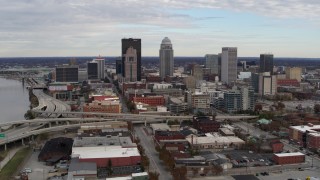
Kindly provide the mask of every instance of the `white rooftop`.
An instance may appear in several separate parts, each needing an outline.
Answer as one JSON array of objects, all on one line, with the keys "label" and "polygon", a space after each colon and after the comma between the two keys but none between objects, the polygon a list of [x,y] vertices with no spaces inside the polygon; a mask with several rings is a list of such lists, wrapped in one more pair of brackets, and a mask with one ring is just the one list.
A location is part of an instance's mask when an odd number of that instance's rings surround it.
[{"label": "white rooftop", "polygon": [[73,147],[72,150],[72,157],[79,157],[79,159],[83,159],[100,158],[106,158],[125,157],[140,156],[140,154],[137,148],[123,148],[120,146],[98,146],[96,147]]},{"label": "white rooftop", "polygon": [[292,153],[281,153],[273,154],[279,157],[285,157],[296,156],[300,156],[298,155],[303,156],[304,156],[304,154],[299,152],[296,152]]},{"label": "white rooftop", "polygon": [[146,172],[141,172],[139,173],[132,173],[132,177],[146,176],[149,174]]},{"label": "white rooftop", "polygon": [[157,124],[152,124],[150,125],[153,130],[159,130],[168,131],[166,130],[170,131],[171,130],[169,126],[165,123],[155,123]]},{"label": "white rooftop", "polygon": [[[243,140],[237,137],[233,136],[214,136],[214,135],[210,137],[193,137],[193,144],[208,144],[217,143],[221,144],[226,143],[246,143]],[[189,143],[191,143],[191,137],[188,137],[186,138]]]},{"label": "white rooftop", "polygon": [[[320,125],[313,125],[312,127],[308,125],[301,125],[299,126],[291,126],[290,128],[297,130],[301,132],[306,132],[307,130],[311,133],[316,133],[320,131],[320,126]],[[313,130],[315,129],[319,130],[319,131]]]},{"label": "white rooftop", "polygon": [[110,178],[106,178],[106,180],[129,180],[133,179],[129,176],[127,177],[116,177]]}]

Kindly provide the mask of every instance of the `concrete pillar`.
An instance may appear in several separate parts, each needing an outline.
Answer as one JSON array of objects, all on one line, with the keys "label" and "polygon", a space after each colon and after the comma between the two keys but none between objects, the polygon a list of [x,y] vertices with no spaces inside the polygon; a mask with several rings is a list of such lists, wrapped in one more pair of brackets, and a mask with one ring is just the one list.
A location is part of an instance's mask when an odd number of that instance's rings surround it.
[{"label": "concrete pillar", "polygon": [[3,144],[5,145],[5,151],[7,151],[7,144]]},{"label": "concrete pillar", "polygon": [[52,126],[50,121],[49,124],[49,128],[53,127]]},{"label": "concrete pillar", "polygon": [[22,140],[22,146],[25,146],[23,137],[21,140]]},{"label": "concrete pillar", "polygon": [[147,126],[147,121],[145,117],[145,126]]},{"label": "concrete pillar", "polygon": [[67,125],[71,124],[69,122],[69,121],[66,121]]}]

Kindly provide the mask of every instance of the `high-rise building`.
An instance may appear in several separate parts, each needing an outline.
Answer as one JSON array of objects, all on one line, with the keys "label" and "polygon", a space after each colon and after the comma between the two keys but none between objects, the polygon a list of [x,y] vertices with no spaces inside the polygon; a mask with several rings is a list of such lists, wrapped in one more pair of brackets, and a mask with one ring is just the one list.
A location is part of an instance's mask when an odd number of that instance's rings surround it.
[{"label": "high-rise building", "polygon": [[161,79],[163,79],[167,76],[173,76],[174,63],[174,59],[173,55],[174,51],[173,52],[172,44],[169,38],[167,37],[165,37],[162,41],[159,52],[160,62],[160,75]]},{"label": "high-rise building", "polygon": [[192,76],[194,76],[196,80],[203,80],[203,68],[202,66],[197,64],[193,64],[191,71]]},{"label": "high-rise building", "polygon": [[245,110],[254,110],[255,104],[254,93],[254,89],[250,87],[241,87],[241,94],[242,108],[240,109]]},{"label": "high-rise building", "polygon": [[125,39],[122,39],[122,75],[124,78],[126,73],[125,64],[125,55],[127,52],[128,48],[132,47],[132,48],[136,50],[136,55],[137,67],[136,72],[137,70],[137,81],[140,81],[141,79],[141,39],[135,39],[131,38],[127,39],[123,38]]},{"label": "high-rise building", "polygon": [[129,47],[124,55],[123,55],[125,59],[124,64],[124,68],[125,72],[124,77],[125,81],[128,81],[133,82],[137,81],[137,52],[133,47]]},{"label": "high-rise building", "polygon": [[78,77],[79,79],[78,71],[79,73],[79,67],[76,65],[65,65],[67,66],[62,66],[56,67],[55,71],[56,77],[56,82],[77,82],[79,81]]},{"label": "high-rise building", "polygon": [[[255,80],[253,82],[253,87],[258,87],[258,88],[258,92],[260,96],[269,95],[275,95],[277,91],[277,76],[275,75],[270,75],[270,72],[266,72],[258,74],[258,76],[256,74],[254,75],[253,76]],[[258,83],[258,86],[257,85],[256,83]],[[258,79],[256,78],[258,77]]]},{"label": "high-rise building", "polygon": [[210,69],[210,73],[213,74],[218,75],[219,73],[219,63],[218,59],[219,61],[218,55],[214,54],[206,54],[205,56],[206,60],[205,63],[205,67]]},{"label": "high-rise building", "polygon": [[87,76],[88,80],[97,80],[98,78],[98,63],[94,61],[90,61],[92,62],[88,62],[87,65]]},{"label": "high-rise building", "polygon": [[222,48],[221,61],[221,81],[227,84],[231,84],[231,83],[236,81],[237,77],[237,48],[235,47],[224,47]]},{"label": "high-rise building", "polygon": [[122,74],[122,61],[120,56],[116,61],[116,74]]},{"label": "high-rise building", "polygon": [[97,62],[98,66],[98,79],[104,79],[105,77],[105,59],[99,56],[100,57],[98,57],[92,60],[95,62]]},{"label": "high-rise building", "polygon": [[224,106],[225,110],[229,112],[233,112],[241,110],[242,106],[241,96],[241,92],[238,90],[232,89],[234,90],[224,93]]},{"label": "high-rise building", "polygon": [[259,72],[261,73],[266,72],[270,72],[270,75],[273,75],[273,54],[260,54],[260,65]]},{"label": "high-rise building", "polygon": [[285,71],[286,73],[286,78],[289,79],[295,79],[299,82],[301,82],[301,78],[302,70],[300,67],[291,67],[293,68],[288,67],[288,69],[287,67]]}]

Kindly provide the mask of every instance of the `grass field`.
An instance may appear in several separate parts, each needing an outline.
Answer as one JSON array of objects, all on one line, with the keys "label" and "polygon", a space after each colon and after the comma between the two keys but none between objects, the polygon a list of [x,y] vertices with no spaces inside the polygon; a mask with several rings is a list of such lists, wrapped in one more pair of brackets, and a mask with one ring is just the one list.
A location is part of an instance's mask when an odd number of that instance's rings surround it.
[{"label": "grass field", "polygon": [[27,148],[20,149],[12,158],[3,168],[0,173],[0,179],[3,180],[8,180],[13,179],[12,177],[17,170],[17,169],[19,166],[24,160],[24,159],[31,150],[31,149],[27,147]]}]

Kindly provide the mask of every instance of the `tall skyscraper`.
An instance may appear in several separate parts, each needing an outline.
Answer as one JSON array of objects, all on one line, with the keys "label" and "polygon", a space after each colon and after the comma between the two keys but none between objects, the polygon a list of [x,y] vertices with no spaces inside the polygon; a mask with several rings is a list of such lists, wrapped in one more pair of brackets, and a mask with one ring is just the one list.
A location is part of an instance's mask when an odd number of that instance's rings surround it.
[{"label": "tall skyscraper", "polygon": [[98,78],[98,63],[94,61],[90,61],[92,62],[88,62],[87,65],[87,75],[89,76],[87,76],[89,80],[97,80]]},{"label": "tall skyscraper", "polygon": [[266,72],[270,72],[270,75],[274,74],[273,73],[273,54],[260,54],[260,65],[259,72],[261,73]]},{"label": "tall skyscraper", "polygon": [[167,37],[165,37],[162,41],[159,52],[160,62],[160,75],[161,79],[163,79],[167,76],[173,76],[174,63],[173,52],[172,44],[169,38]]},{"label": "tall skyscraper", "polygon": [[237,77],[237,48],[235,47],[224,47],[222,48],[221,61],[221,81],[227,84],[231,84],[231,83],[236,81]]},{"label": "tall skyscraper", "polygon": [[104,79],[105,77],[105,59],[99,56],[100,57],[98,57],[94,59],[93,60],[93,61],[98,63],[98,79]]},{"label": "tall skyscraper", "polygon": [[137,81],[140,81],[141,79],[141,39],[135,39],[131,38],[127,39],[123,38],[125,39],[122,39],[122,75],[124,78],[126,73],[125,64],[125,55],[127,52],[128,48],[132,47],[132,48],[136,50],[137,62]]},{"label": "tall skyscraper", "polygon": [[133,82],[137,81],[137,52],[133,47],[129,47],[124,55],[125,60],[124,62],[125,76],[124,74],[125,81],[128,81]]},{"label": "tall skyscraper", "polygon": [[219,75],[219,68],[218,55],[214,54],[206,54],[205,56],[206,60],[205,64],[206,68],[209,68],[210,70],[210,74],[214,74]]}]

